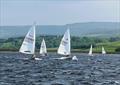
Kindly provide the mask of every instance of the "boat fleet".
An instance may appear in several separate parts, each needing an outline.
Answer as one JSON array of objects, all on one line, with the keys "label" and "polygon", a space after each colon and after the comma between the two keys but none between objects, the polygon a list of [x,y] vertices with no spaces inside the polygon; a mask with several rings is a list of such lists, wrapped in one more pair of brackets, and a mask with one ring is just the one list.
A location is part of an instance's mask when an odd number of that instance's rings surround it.
[{"label": "boat fleet", "polygon": [[[34,23],[33,25],[29,30],[23,41],[23,42],[19,50],[20,53],[29,54],[33,55],[32,56],[31,59],[38,60],[43,60],[41,58],[37,58],[35,54],[35,40],[36,42],[35,28],[36,24]],[[60,60],[65,59],[71,59],[77,61],[78,61],[78,60],[77,56],[72,56],[74,57],[69,56],[71,55],[71,45],[70,41],[71,43],[70,33],[70,29],[68,28],[65,33],[62,39],[61,40],[59,47],[57,51],[58,54],[63,56],[64,57],[56,58],[57,59],[62,59]],[[40,56],[47,56],[47,50],[46,45],[44,37],[41,43],[40,50],[39,54],[40,52]],[[91,56],[93,56],[92,49],[93,48],[91,44],[90,49],[88,55]],[[103,46],[102,47],[102,54],[106,54],[106,52]]]}]

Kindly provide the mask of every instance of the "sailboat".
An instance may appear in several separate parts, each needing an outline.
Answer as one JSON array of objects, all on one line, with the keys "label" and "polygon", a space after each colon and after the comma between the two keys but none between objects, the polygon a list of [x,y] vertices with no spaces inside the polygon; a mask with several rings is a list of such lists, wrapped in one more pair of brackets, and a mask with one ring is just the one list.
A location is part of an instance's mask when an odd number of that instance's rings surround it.
[{"label": "sailboat", "polygon": [[23,42],[21,46],[19,52],[21,53],[34,55],[33,56],[32,58],[34,59],[38,59],[35,57],[35,23],[30,29],[25,37]]},{"label": "sailboat", "polygon": [[106,52],[103,46],[102,47],[102,54],[106,54]]},{"label": "sailboat", "polygon": [[44,38],[43,38],[40,49],[40,55],[42,56],[46,56],[47,54],[46,44]]},{"label": "sailboat", "polygon": [[26,54],[34,54],[35,52],[35,25],[33,25],[28,32],[20,48],[19,52]]},{"label": "sailboat", "polygon": [[71,42],[70,35],[70,30],[68,28],[64,35],[62,39],[59,47],[57,53],[64,56],[64,57],[59,58],[61,59],[65,59],[70,58],[69,56],[71,53],[71,45],[70,40]]},{"label": "sailboat", "polygon": [[92,44],[91,46],[88,54],[91,56],[93,56],[92,51]]}]

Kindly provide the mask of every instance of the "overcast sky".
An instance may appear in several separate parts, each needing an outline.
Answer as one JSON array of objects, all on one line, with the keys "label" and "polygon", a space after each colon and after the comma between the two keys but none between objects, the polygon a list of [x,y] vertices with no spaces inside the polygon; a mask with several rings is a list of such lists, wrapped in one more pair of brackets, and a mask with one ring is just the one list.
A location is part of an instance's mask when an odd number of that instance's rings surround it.
[{"label": "overcast sky", "polygon": [[0,25],[24,25],[31,24],[35,21],[40,25],[60,25],[73,23],[86,22],[120,22],[119,17],[120,19],[120,0],[58,0],[60,1],[56,0],[0,0]]}]

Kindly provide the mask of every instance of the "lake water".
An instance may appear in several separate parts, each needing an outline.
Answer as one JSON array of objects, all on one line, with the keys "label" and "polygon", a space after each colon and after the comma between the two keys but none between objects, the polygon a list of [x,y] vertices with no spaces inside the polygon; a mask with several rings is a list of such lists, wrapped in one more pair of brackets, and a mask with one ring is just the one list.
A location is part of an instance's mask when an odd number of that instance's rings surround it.
[{"label": "lake water", "polygon": [[[77,56],[79,60],[78,61],[66,60],[59,60],[53,59],[60,57],[60,56],[54,53],[49,53],[47,57],[43,57],[43,60],[30,60],[29,58],[30,56],[18,53],[0,53],[0,85],[120,85],[120,54],[109,54],[105,55],[97,54],[96,55],[91,57],[86,54],[77,53],[73,53],[72,56],[75,55]],[[38,55],[37,55],[38,57],[40,56]]]}]

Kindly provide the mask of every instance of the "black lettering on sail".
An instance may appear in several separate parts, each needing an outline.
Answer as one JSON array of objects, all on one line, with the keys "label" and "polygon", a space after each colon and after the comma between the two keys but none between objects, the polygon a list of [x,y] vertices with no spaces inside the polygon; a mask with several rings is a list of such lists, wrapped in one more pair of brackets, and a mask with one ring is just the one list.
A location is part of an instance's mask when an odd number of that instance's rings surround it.
[{"label": "black lettering on sail", "polygon": [[69,42],[64,41],[62,41],[62,45],[65,45]]},{"label": "black lettering on sail", "polygon": [[25,41],[29,43],[33,43],[34,39],[32,38],[27,37],[26,36]]},{"label": "black lettering on sail", "polygon": [[29,37],[33,37],[33,35],[29,34]]},{"label": "black lettering on sail", "polygon": [[62,45],[64,45],[68,44],[68,39],[67,37],[66,41],[62,41]]}]

